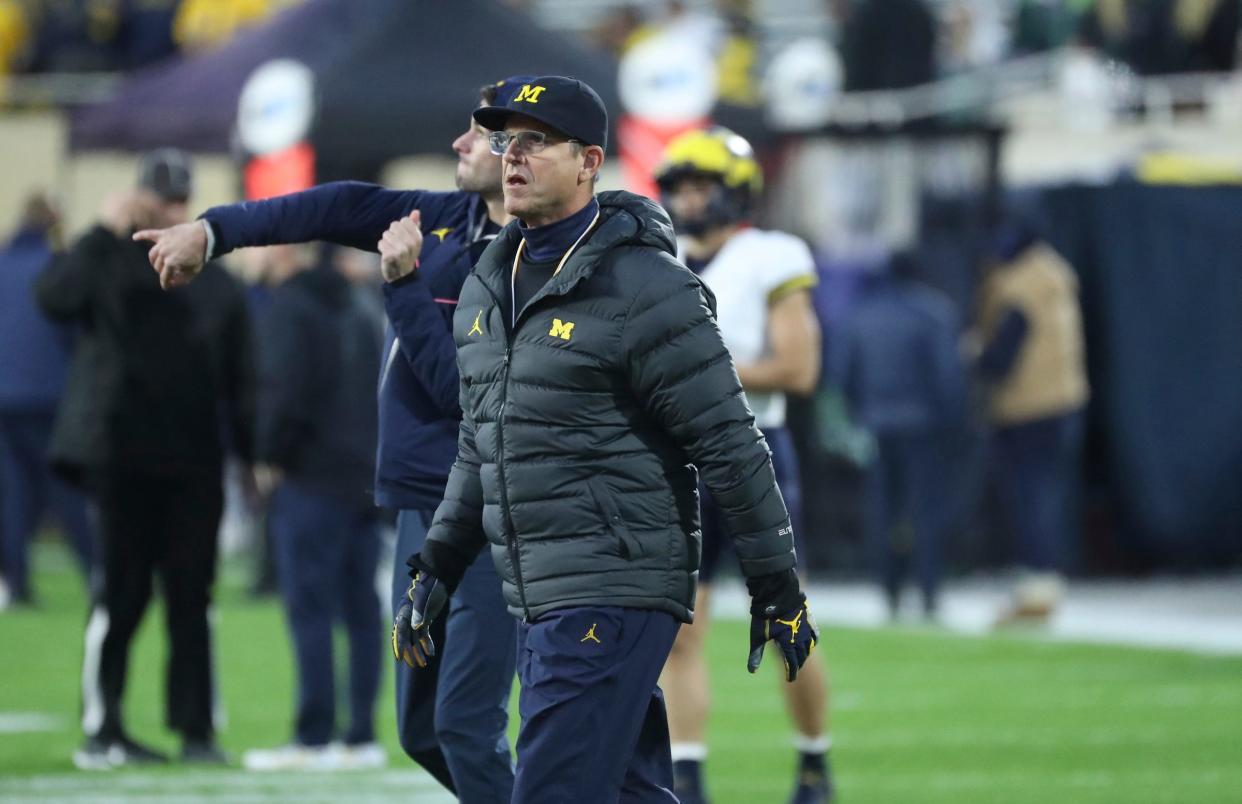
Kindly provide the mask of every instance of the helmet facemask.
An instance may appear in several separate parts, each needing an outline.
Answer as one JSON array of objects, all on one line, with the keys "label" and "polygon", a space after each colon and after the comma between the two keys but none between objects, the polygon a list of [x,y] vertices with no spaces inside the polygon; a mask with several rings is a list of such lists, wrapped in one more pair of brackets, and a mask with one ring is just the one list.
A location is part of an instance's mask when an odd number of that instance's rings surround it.
[{"label": "helmet facemask", "polygon": [[[689,131],[675,138],[665,151],[664,160],[654,175],[661,192],[662,202],[672,217],[677,234],[698,237],[715,229],[737,224],[749,219],[753,206],[762,187],[762,174],[749,143],[742,137],[722,127]],[[681,183],[690,180],[711,182],[711,191],[702,211],[692,216],[675,211],[672,198]]]},{"label": "helmet facemask", "polygon": [[[669,214],[677,234],[692,237],[700,237],[714,230],[737,224],[749,219],[751,202],[748,192],[741,188],[728,189],[719,175],[688,171],[660,181],[661,202]],[[704,178],[711,182],[707,201],[703,208],[694,214],[679,213],[673,197],[681,183],[693,177]]]}]

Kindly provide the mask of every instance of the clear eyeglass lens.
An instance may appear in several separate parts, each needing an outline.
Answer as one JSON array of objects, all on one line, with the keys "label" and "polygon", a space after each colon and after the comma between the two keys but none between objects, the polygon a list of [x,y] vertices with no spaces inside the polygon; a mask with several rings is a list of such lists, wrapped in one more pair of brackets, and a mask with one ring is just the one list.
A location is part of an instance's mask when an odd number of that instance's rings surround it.
[{"label": "clear eyeglass lens", "polygon": [[546,136],[543,132],[535,131],[521,131],[513,134],[503,131],[491,132],[489,138],[490,150],[495,155],[503,155],[509,147],[510,143],[516,140],[518,153],[539,153],[547,144]]}]

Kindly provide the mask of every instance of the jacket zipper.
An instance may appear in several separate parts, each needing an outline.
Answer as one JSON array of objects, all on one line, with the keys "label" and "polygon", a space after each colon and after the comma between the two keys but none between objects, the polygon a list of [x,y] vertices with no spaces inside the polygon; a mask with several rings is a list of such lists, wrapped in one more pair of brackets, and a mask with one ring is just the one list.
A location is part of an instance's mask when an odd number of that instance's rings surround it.
[{"label": "jacket zipper", "polygon": [[[520,311],[516,311],[511,326],[498,297],[484,281],[475,277],[493,299],[501,313],[502,322],[505,326],[506,338],[500,408],[497,424],[498,432],[498,470],[501,501],[506,526],[506,542],[513,567],[515,579],[526,622],[530,622],[532,618],[526,597],[517,544],[517,537],[508,502],[504,454],[504,420],[508,399],[508,384],[512,350],[518,324],[527,309],[548,294],[546,286],[529,299]],[[584,239],[593,231],[600,220],[600,212],[596,216],[563,257],[554,274],[558,273]],[[515,257],[515,263],[522,253],[520,244]]]},{"label": "jacket zipper", "polygon": [[[506,339],[499,415],[497,419],[498,437],[498,448],[497,465],[499,477],[499,490],[506,528],[505,541],[514,570],[515,580],[526,623],[531,620],[531,613],[526,598],[517,544],[516,532],[512,518],[508,501],[504,449],[504,427],[503,422],[507,405],[507,397],[513,338],[515,333],[505,326]],[[480,281],[501,311],[503,320],[504,316],[499,300],[486,284]]]},{"label": "jacket zipper", "polygon": [[530,623],[531,615],[526,598],[517,544],[517,537],[508,502],[504,449],[504,429],[503,422],[507,405],[507,396],[512,346],[511,342],[506,344],[504,362],[500,414],[497,421],[498,435],[498,469],[500,484],[501,503],[505,512],[506,532],[506,539],[514,569],[515,579],[526,621]]}]

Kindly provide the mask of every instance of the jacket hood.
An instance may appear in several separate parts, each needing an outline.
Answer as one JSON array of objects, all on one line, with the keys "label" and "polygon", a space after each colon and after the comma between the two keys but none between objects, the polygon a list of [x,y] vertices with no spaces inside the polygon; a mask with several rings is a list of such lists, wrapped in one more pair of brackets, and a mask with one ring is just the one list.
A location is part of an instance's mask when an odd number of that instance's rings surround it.
[{"label": "jacket hood", "polygon": [[598,194],[597,199],[601,208],[601,222],[599,231],[592,237],[591,241],[607,242],[606,249],[624,244],[638,244],[657,248],[675,256],[677,249],[673,226],[670,218],[666,211],[652,199],[626,191],[608,191]]}]

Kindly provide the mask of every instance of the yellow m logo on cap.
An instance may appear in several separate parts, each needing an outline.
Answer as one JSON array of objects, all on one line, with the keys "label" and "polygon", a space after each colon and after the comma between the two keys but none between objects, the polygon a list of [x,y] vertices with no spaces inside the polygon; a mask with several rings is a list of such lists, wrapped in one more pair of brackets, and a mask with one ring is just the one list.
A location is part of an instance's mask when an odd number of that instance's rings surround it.
[{"label": "yellow m logo on cap", "polygon": [[550,337],[558,337],[564,340],[570,340],[575,324],[573,322],[563,322],[558,318],[554,318],[549,333]]},{"label": "yellow m logo on cap", "polygon": [[543,86],[538,86],[523,85],[514,100],[514,103],[527,102],[534,104],[538,102],[539,95],[547,89]]}]

